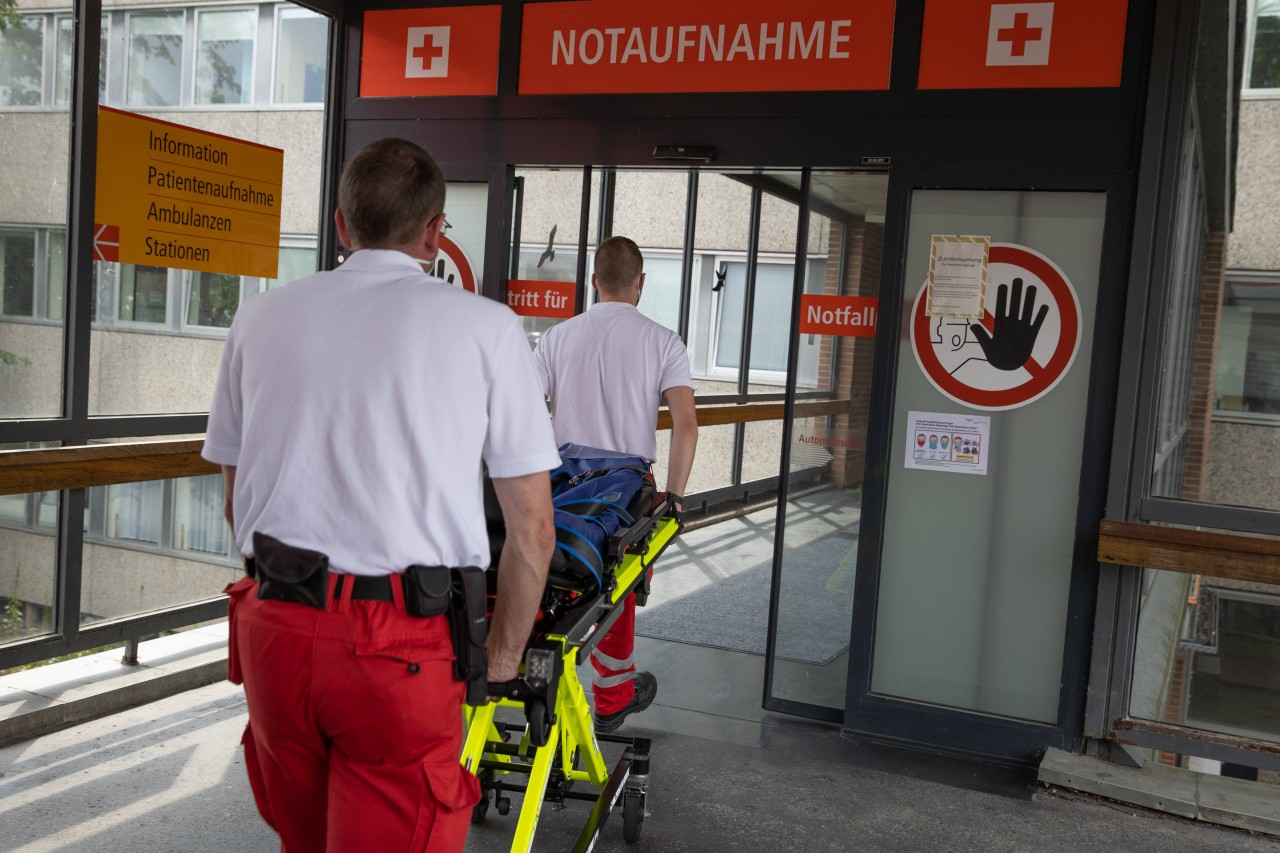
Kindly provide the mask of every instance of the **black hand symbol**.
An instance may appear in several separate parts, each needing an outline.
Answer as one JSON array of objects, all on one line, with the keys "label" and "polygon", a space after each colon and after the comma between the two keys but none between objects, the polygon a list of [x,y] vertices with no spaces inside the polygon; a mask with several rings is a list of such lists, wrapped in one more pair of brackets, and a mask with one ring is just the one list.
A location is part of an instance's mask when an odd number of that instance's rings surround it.
[{"label": "black hand symbol", "polygon": [[1023,367],[1031,356],[1037,336],[1049,311],[1047,304],[1041,306],[1033,322],[1032,317],[1035,306],[1036,286],[1027,287],[1025,303],[1023,299],[1023,279],[1013,278],[1012,304],[1008,304],[1008,285],[1001,284],[998,289],[993,333],[989,333],[981,323],[973,323],[970,327],[990,364],[998,369],[1009,371]]},{"label": "black hand symbol", "polygon": [[454,275],[450,273],[446,279],[445,272],[445,263],[444,259],[439,259],[436,264],[432,274],[438,278],[445,279],[449,285],[453,285],[454,281]]}]

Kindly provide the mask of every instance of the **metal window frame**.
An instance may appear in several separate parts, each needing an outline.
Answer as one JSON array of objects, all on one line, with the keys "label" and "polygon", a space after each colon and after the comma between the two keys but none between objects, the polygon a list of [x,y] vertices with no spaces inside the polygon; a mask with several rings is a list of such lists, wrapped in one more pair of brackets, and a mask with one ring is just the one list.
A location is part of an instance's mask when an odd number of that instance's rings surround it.
[{"label": "metal window frame", "polygon": [[[137,436],[162,436],[204,433],[208,414],[151,414],[132,416],[92,416],[89,409],[90,347],[94,309],[92,245],[93,237],[101,47],[104,22],[110,29],[113,17],[100,0],[75,0],[68,133],[69,149],[64,306],[65,316],[62,350],[60,417],[0,421],[0,443],[53,442],[65,445],[83,445],[95,440]],[[90,503],[90,489],[74,489],[61,492],[53,573],[53,621],[52,632],[0,645],[0,669],[34,663],[54,657],[125,642],[225,616],[225,597],[219,596],[82,626],[80,613],[85,539],[101,532],[102,519],[90,515],[90,533],[83,531],[86,504]],[[325,132],[317,222],[319,269],[334,266],[336,239],[329,214],[335,201],[343,133],[340,71],[345,65],[345,5],[339,0],[308,0],[298,4],[329,17],[329,66],[326,70]],[[107,40],[108,75],[119,70],[122,98],[126,91],[127,49],[122,63],[111,62],[111,43]],[[125,28],[128,21],[118,20],[115,26]],[[184,32],[184,54],[190,36]],[[165,501],[165,513],[171,513],[170,501]],[[125,17],[135,10],[118,10]],[[190,73],[184,60],[182,74]]]},{"label": "metal window frame", "polygon": [[[1251,533],[1271,533],[1280,528],[1280,512],[1155,497],[1150,495],[1159,415],[1158,381],[1169,292],[1163,285],[1175,261],[1176,221],[1162,212],[1172,208],[1179,187],[1181,154],[1193,104],[1196,31],[1199,9],[1194,0],[1159,5],[1155,14],[1152,55],[1162,59],[1152,64],[1145,111],[1129,272],[1130,290],[1127,300],[1113,434],[1114,438],[1106,517],[1131,521],[1216,528]],[[1141,567],[1100,565],[1084,727],[1085,737],[1280,770],[1280,753],[1274,746],[1182,726],[1131,719],[1128,715],[1142,586]]]}]

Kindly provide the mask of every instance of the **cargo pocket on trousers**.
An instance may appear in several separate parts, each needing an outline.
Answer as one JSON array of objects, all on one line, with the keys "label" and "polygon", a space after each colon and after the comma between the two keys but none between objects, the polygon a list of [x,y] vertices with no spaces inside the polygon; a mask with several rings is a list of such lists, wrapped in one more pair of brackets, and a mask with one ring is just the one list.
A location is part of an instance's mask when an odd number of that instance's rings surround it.
[{"label": "cargo pocket on trousers", "polygon": [[470,823],[470,809],[480,800],[480,787],[477,778],[455,761],[431,762],[422,764],[427,782],[420,810],[417,829],[410,849],[414,851],[440,851],[462,849]]},{"label": "cargo pocket on trousers", "polygon": [[256,805],[264,821],[274,829],[275,827],[266,790],[266,785],[257,752],[256,744],[250,723],[246,725],[241,741],[243,748],[247,774]]},{"label": "cargo pocket on trousers", "polygon": [[242,600],[252,587],[254,582],[251,578],[245,577],[225,588],[224,592],[228,597],[228,671],[227,680],[238,685],[243,683],[242,669],[240,664],[238,651],[236,613]]}]

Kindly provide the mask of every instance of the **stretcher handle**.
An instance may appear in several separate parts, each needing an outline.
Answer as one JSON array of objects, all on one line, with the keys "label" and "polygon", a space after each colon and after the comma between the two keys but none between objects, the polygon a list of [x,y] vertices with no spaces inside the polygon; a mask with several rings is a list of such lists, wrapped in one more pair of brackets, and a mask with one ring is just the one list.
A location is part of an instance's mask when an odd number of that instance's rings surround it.
[{"label": "stretcher handle", "polygon": [[526,650],[524,665],[525,671],[524,675],[508,681],[487,683],[487,695],[523,702],[533,699],[548,700],[548,704],[553,704],[557,682],[563,665],[556,647],[546,647],[534,644]]},{"label": "stretcher handle", "polygon": [[558,682],[563,669],[563,664],[557,648],[535,645],[526,650],[524,676],[504,682],[493,682],[488,685],[488,694],[523,703],[528,728],[529,742],[536,747],[545,746],[549,741],[554,722]]},{"label": "stretcher handle", "polygon": [[[679,525],[678,531],[683,530],[684,524],[682,516],[676,509],[673,501],[668,496],[647,514],[638,519],[631,527],[615,531],[608,542],[608,554],[614,558],[619,558],[636,543],[647,540],[659,520],[664,517],[673,517]],[[647,547],[641,552],[642,556],[647,552]]]}]

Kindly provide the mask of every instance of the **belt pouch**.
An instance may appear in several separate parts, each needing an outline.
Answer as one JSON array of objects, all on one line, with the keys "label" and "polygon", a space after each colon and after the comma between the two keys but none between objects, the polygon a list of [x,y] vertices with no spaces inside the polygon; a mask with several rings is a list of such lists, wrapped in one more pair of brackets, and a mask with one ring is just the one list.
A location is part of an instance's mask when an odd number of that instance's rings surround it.
[{"label": "belt pouch", "polygon": [[320,552],[290,546],[266,534],[254,532],[253,537],[255,574],[258,582],[257,597],[300,604],[322,610],[326,609],[327,597],[328,556]]},{"label": "belt pouch", "polygon": [[475,706],[483,705],[487,700],[487,636],[488,632],[487,589],[485,572],[477,567],[452,568],[454,602],[450,612],[455,654],[455,678],[466,683],[466,703]]},{"label": "belt pouch", "polygon": [[406,613],[416,617],[430,617],[444,614],[449,608],[451,587],[450,568],[442,566],[411,565],[402,573],[402,581]]}]

